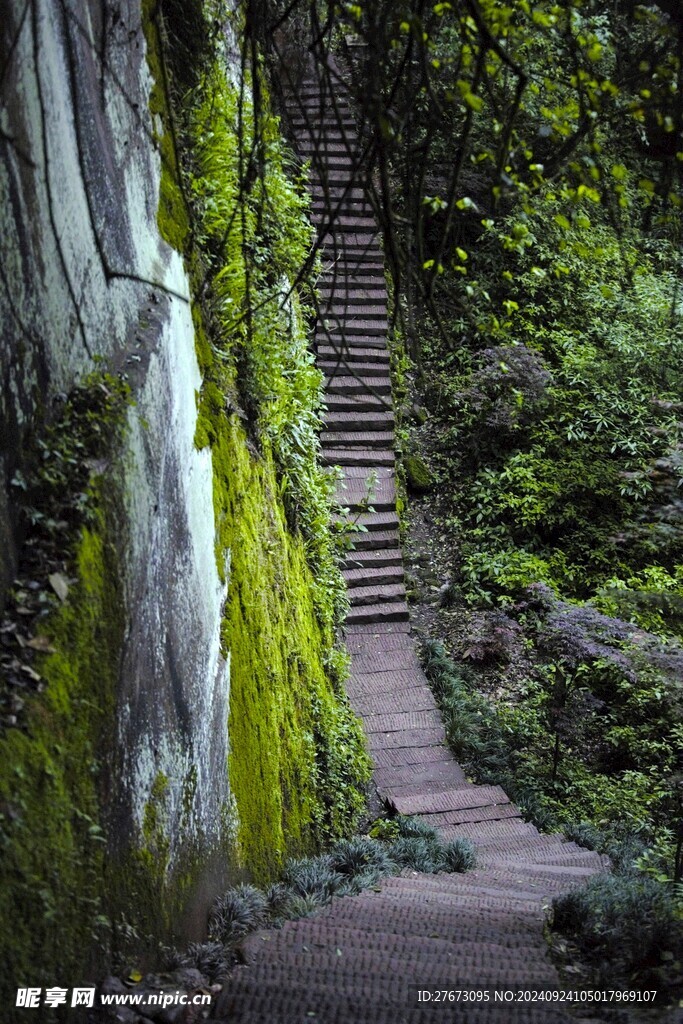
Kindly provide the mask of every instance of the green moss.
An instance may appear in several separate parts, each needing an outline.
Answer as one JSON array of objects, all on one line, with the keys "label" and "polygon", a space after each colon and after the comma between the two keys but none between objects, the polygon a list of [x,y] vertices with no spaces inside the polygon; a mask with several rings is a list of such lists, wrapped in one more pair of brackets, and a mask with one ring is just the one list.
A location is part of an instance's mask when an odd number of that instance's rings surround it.
[{"label": "green moss", "polygon": [[407,485],[410,491],[415,494],[425,493],[430,490],[433,483],[431,474],[425,462],[418,456],[406,454],[403,458],[405,469]]},{"label": "green moss", "polygon": [[[203,375],[195,440],[197,448],[212,448],[217,567],[221,579],[229,584],[222,634],[224,653],[230,657],[229,777],[234,804],[226,818],[225,837],[237,865],[262,881],[276,874],[285,856],[306,852],[351,829],[363,804],[368,765],[359,724],[344,698],[338,696],[324,666],[340,662],[333,654],[334,622],[343,606],[343,585],[329,528],[331,486],[317,459],[321,379],[308,351],[304,320],[295,296],[286,307],[281,301],[282,281],[295,279],[310,250],[312,235],[305,192],[289,178],[277,120],[267,112],[266,92],[263,88],[264,111],[256,133],[247,89],[239,119],[239,94],[216,61],[202,76],[202,84],[193,94],[194,110],[182,112],[184,137],[193,139],[189,162],[196,174],[191,187],[198,231],[186,232],[175,192],[162,181],[159,220],[164,237],[184,253],[194,294],[204,296],[193,307],[198,362]],[[149,106],[171,126],[159,14],[148,1],[145,18],[150,68],[157,84]],[[265,159],[238,215],[240,144],[245,155],[251,153],[257,138]],[[162,170],[180,183],[179,166],[169,158]],[[145,819],[154,833],[158,808],[150,803]],[[238,119],[242,124],[242,140],[236,134]]]},{"label": "green moss", "polygon": [[311,575],[301,538],[288,532],[272,457],[253,458],[237,416],[226,417],[215,385],[206,385],[197,432],[198,441],[211,444],[214,467],[214,504],[218,526],[217,555],[219,566],[230,551],[229,595],[223,627],[223,644],[231,660],[230,737],[230,781],[238,813],[238,857],[255,878],[264,881],[277,872],[285,857],[311,851],[331,838],[351,830],[363,805],[363,789],[368,773],[360,728],[346,701],[336,696],[322,662],[333,638],[324,635],[316,616]]},{"label": "green moss", "polygon": [[142,25],[147,45],[146,56],[153,82],[149,100],[149,107],[153,120],[153,133],[161,155],[161,178],[157,222],[161,237],[180,253],[186,250],[190,233],[190,223],[187,205],[181,186],[181,180],[169,93],[170,85],[166,67],[162,25],[158,0],[142,0]]},{"label": "green moss", "polygon": [[83,982],[97,922],[103,911],[104,865],[99,768],[110,749],[117,668],[123,626],[117,594],[115,563],[100,520],[96,528],[83,531],[74,562],[78,583],[72,586],[68,602],[55,611],[41,628],[55,649],[39,666],[46,690],[31,702],[24,730],[12,729],[0,740],[0,757],[4,768],[0,786],[2,865],[0,869],[0,958],[4,965],[0,996],[3,1006],[13,1006],[16,992],[1,989],[15,984],[63,984]]}]

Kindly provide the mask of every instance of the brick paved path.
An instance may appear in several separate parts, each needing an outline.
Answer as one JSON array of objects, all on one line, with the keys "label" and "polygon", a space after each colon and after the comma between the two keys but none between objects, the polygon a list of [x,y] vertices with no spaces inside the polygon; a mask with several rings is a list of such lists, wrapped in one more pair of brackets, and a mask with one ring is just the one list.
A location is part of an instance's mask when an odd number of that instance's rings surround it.
[{"label": "brick paved path", "polygon": [[[325,97],[316,81],[305,81],[291,115],[301,157],[312,159],[313,215],[325,242],[321,291],[323,310],[316,331],[317,361],[326,376],[327,407],[322,442],[326,462],[343,469],[342,502],[367,528],[348,557],[344,573],[352,602],[345,633],[352,660],[348,696],[363,722],[374,763],[376,788],[387,805],[402,813],[420,815],[446,838],[470,837],[477,848],[478,869],[463,875],[411,875],[383,881],[381,891],[340,899],[322,913],[249,938],[245,948],[248,964],[236,970],[217,1004],[216,1017],[227,1022],[370,1024],[434,1021],[559,1024],[570,1019],[557,1004],[494,1002],[494,990],[556,989],[560,981],[547,956],[543,932],[545,910],[553,895],[566,890],[602,868],[601,858],[556,835],[543,835],[526,822],[500,787],[471,785],[447,748],[443,724],[411,641],[395,502],[394,425],[387,344],[387,301],[382,254],[371,208],[353,176],[356,126],[340,84]],[[430,1005],[417,1001],[417,989],[489,990],[489,1002]],[[376,479],[371,513],[362,513],[370,473]],[[329,226],[330,203],[339,211],[333,227]]]}]

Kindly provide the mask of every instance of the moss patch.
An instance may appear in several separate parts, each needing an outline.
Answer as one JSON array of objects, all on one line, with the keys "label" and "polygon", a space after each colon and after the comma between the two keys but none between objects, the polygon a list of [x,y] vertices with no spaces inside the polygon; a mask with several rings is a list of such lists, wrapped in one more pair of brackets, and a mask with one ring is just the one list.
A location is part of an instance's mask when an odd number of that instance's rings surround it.
[{"label": "moss patch", "polygon": [[0,954],[4,967],[0,993],[3,1006],[14,1006],[15,991],[1,991],[7,985],[82,982],[88,957],[101,922],[104,860],[99,768],[111,745],[114,697],[123,624],[117,595],[115,565],[101,524],[82,533],[74,561],[78,583],[73,586],[68,602],[58,609],[41,628],[55,649],[38,665],[46,690],[31,702],[25,730],[10,729],[0,742],[3,773],[0,783],[0,841],[2,848],[0,883]]},{"label": "moss patch", "polygon": [[[212,448],[217,567],[229,587],[221,638],[231,664],[229,777],[239,826],[230,832],[236,864],[260,881],[274,876],[286,856],[316,849],[328,839],[351,831],[363,805],[368,766],[360,727],[345,698],[338,695],[326,670],[341,660],[334,650],[334,624],[344,606],[344,590],[330,530],[331,485],[317,458],[322,379],[308,350],[304,319],[296,294],[284,299],[310,253],[312,229],[306,213],[309,200],[301,183],[292,179],[277,120],[268,110],[266,84],[259,78],[261,101],[256,115],[250,97],[250,79],[261,72],[250,69],[244,92],[233,86],[217,58],[204,63],[188,109],[179,112],[183,139],[189,140],[184,193],[193,197],[191,231],[186,227],[187,205],[180,209],[182,170],[176,162],[164,160],[164,169],[176,182],[172,191],[162,182],[159,222],[165,238],[185,253],[193,286],[197,357],[203,376],[196,436],[196,446]],[[150,108],[172,126],[168,82],[164,60],[165,29],[155,5],[145,3],[150,67],[157,83]],[[242,176],[255,159],[256,178],[245,188]]]},{"label": "moss patch", "polygon": [[405,455],[403,460],[405,468],[406,480],[409,491],[415,494],[420,494],[428,492],[434,483],[429,469],[424,461],[420,457],[413,455]]},{"label": "moss patch", "polygon": [[314,850],[327,839],[351,830],[362,807],[367,770],[360,727],[345,700],[336,696],[322,662],[332,638],[323,634],[314,610],[312,582],[302,540],[288,531],[272,458],[267,454],[256,460],[248,450],[246,436],[235,415],[228,419],[214,408],[215,387],[207,386],[198,433],[198,444],[211,443],[214,466],[214,501],[218,525],[217,552],[220,564],[230,551],[229,595],[223,629],[223,642],[231,657],[230,744],[230,783],[237,804],[239,860],[255,878],[265,881],[279,870],[285,856]]},{"label": "moss patch", "polygon": [[146,57],[153,82],[149,100],[149,109],[153,119],[153,136],[159,148],[161,159],[161,178],[157,222],[161,236],[180,253],[186,250],[190,233],[190,222],[187,203],[182,190],[174,124],[170,102],[170,83],[165,53],[163,23],[161,16],[161,6],[158,0],[142,0],[142,25],[147,46]]}]

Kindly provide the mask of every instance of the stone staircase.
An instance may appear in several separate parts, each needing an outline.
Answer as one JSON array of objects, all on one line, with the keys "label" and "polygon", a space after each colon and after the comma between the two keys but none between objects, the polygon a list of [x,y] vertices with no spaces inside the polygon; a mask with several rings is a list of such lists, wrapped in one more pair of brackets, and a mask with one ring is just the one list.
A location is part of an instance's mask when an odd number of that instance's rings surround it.
[{"label": "stone staircase", "polygon": [[[317,361],[326,376],[327,411],[321,440],[326,463],[342,468],[339,497],[350,518],[363,525],[344,568],[351,604],[345,631],[352,662],[348,691],[353,707],[362,720],[373,761],[375,787],[388,809],[417,816],[437,828],[444,840],[467,836],[477,847],[477,869],[462,875],[404,875],[383,881],[380,890],[338,900],[320,914],[251,936],[244,946],[246,965],[235,970],[214,1008],[214,1018],[227,1022],[370,1024],[433,1021],[558,1024],[575,1019],[557,1002],[531,1001],[518,993],[560,990],[560,980],[548,956],[543,932],[546,909],[552,898],[605,867],[604,860],[557,835],[543,835],[525,821],[501,787],[471,784],[448,750],[441,718],[411,639],[396,511],[394,429],[387,341],[387,302],[381,246],[371,208],[359,183],[356,128],[349,100],[337,75],[333,88],[327,89],[311,78],[291,102],[290,119],[301,158],[310,159],[314,218],[323,246],[323,274],[320,284],[321,308],[315,334]],[[482,992],[479,1000],[419,1000],[419,990]],[[373,481],[371,511],[367,511],[368,484]]]}]

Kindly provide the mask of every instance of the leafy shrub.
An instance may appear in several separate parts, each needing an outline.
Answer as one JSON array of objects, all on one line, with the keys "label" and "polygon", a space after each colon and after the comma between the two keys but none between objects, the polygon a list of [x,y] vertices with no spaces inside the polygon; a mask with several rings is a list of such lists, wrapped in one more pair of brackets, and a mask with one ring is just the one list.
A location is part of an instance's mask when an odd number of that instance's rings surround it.
[{"label": "leafy shrub", "polygon": [[271,920],[277,921],[286,919],[292,915],[292,909],[296,900],[295,896],[291,889],[287,885],[282,882],[275,882],[268,887],[265,892],[265,897],[267,908],[267,912]]},{"label": "leafy shrub", "polygon": [[454,395],[454,416],[459,405],[462,426],[467,428],[468,447],[477,456],[497,454],[513,444],[531,423],[546,400],[547,388],[552,378],[540,353],[523,345],[512,344],[487,348],[475,356],[475,367],[464,390]]},{"label": "leafy shrub", "polygon": [[609,857],[612,871],[617,874],[628,876],[638,872],[637,861],[645,854],[648,847],[642,836],[628,830],[622,825],[615,825],[608,829],[599,827],[588,821],[578,823],[570,823],[563,829],[567,838],[588,849],[596,851]]},{"label": "leafy shrub", "polygon": [[498,781],[507,777],[509,766],[509,750],[504,738],[502,726],[495,709],[485,697],[476,690],[471,670],[455,664],[448,656],[442,642],[428,640],[422,646],[422,661],[425,672],[443,715],[449,744],[456,758],[468,772],[475,771],[481,781]]}]

